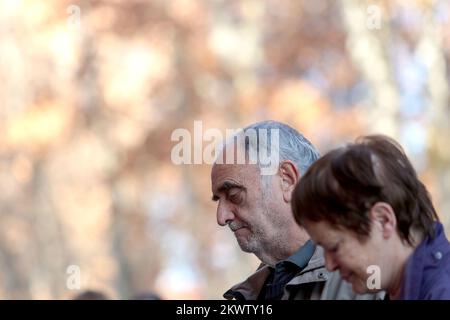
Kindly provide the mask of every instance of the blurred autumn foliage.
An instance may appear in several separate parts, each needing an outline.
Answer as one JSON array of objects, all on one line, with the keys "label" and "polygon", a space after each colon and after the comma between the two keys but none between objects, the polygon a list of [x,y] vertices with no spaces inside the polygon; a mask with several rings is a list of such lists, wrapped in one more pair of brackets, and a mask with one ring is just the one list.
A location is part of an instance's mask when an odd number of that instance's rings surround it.
[{"label": "blurred autumn foliage", "polygon": [[315,0],[112,0],[108,1],[0,0],[0,275],[0,298],[45,299],[69,298],[75,294],[67,284],[69,266],[79,266],[82,289],[99,289],[116,298],[128,298],[140,292],[155,291],[163,297],[175,299],[219,298],[228,287],[249,274],[258,264],[255,258],[240,251],[232,234],[216,225],[215,206],[210,200],[210,165],[174,165],[170,157],[172,146],[171,133],[179,127],[192,131],[194,120],[201,120],[204,128],[235,129],[260,120],[273,119],[289,123],[307,136],[322,151],[355,139],[358,135],[376,132],[391,135],[402,143],[432,195],[446,227],[450,231],[449,65],[450,53],[450,3],[445,0],[345,0],[337,1]]}]

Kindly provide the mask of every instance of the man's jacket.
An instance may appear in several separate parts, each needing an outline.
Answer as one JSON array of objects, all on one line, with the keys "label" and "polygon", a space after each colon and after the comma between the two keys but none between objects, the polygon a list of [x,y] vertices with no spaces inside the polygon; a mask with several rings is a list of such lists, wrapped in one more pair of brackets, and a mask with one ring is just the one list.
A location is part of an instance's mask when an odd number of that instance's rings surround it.
[{"label": "man's jacket", "polygon": [[[384,292],[373,294],[366,294],[360,295],[353,292],[351,284],[345,281],[339,276],[338,272],[328,272],[325,267],[325,262],[323,254],[323,249],[318,246],[306,267],[302,270],[285,286],[282,300],[376,300],[380,300],[384,298]],[[271,272],[269,266],[261,264],[254,274],[253,274],[244,281],[235,285],[224,294],[225,299],[250,300],[256,300],[267,278]]]}]

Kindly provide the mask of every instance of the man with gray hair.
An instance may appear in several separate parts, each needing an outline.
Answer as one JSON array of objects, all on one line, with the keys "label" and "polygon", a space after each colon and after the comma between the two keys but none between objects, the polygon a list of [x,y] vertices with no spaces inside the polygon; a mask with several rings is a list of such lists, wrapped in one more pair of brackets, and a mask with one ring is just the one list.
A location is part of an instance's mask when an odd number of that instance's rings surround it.
[{"label": "man with gray hair", "polygon": [[[296,130],[285,124],[273,121],[265,121],[248,126],[226,143],[213,166],[211,174],[213,200],[218,202],[217,211],[217,221],[219,225],[229,227],[234,234],[241,249],[246,252],[255,254],[262,262],[257,271],[244,281],[232,287],[223,296],[228,299],[247,300],[312,299],[373,299],[382,298],[383,294],[375,295],[370,294],[358,295],[353,292],[350,284],[342,280],[337,273],[330,273],[326,270],[323,250],[312,242],[305,230],[296,224],[291,207],[291,194],[297,182],[311,164],[319,158],[319,154],[312,144]],[[238,161],[230,161],[230,155],[237,155]]]}]

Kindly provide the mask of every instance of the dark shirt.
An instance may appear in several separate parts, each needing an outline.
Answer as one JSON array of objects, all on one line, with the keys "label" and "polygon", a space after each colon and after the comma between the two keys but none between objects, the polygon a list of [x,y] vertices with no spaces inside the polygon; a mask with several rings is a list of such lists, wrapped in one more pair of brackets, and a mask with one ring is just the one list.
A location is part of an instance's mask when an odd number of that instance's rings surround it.
[{"label": "dark shirt", "polygon": [[271,274],[267,279],[259,295],[258,300],[279,300],[282,298],[285,286],[300,272],[307,266],[315,251],[315,246],[311,240],[308,240],[298,251],[288,258],[276,264],[274,268],[270,267]]}]

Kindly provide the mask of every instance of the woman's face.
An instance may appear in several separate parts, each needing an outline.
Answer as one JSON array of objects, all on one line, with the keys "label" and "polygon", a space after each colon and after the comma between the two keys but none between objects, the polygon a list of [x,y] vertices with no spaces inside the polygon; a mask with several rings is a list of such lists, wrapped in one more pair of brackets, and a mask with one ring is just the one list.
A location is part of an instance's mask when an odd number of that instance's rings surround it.
[{"label": "woman's face", "polygon": [[[315,222],[305,221],[304,226],[315,243],[323,247],[326,261],[326,266],[329,271],[339,270],[341,277],[352,284],[353,290],[358,293],[362,293],[378,291],[384,288],[384,280],[390,277],[386,273],[390,268],[382,268],[386,265],[388,255],[386,250],[390,250],[384,241],[382,231],[372,224],[371,231],[369,237],[362,241],[357,237],[355,233],[347,229],[336,228],[326,221]],[[373,279],[377,277],[380,279]]]}]

